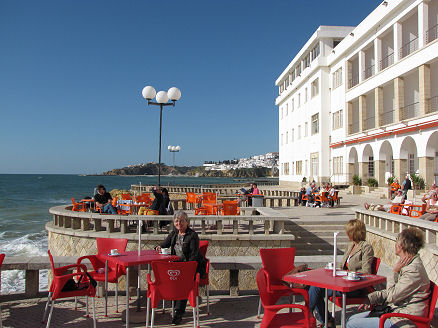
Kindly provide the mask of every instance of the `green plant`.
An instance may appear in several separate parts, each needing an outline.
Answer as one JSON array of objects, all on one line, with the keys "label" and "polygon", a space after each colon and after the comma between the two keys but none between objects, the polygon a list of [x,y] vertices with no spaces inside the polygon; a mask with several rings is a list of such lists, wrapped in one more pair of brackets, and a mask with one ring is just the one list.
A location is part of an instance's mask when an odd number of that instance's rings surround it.
[{"label": "green plant", "polygon": [[307,182],[307,178],[305,177],[303,177],[302,180],[302,182]]},{"label": "green plant", "polygon": [[373,178],[369,178],[367,182],[367,185],[370,187],[378,187],[378,182],[377,180]]},{"label": "green plant", "polygon": [[424,178],[421,177],[421,176],[414,173],[411,173],[410,175],[413,183],[413,188],[417,190],[421,190],[425,189],[425,183]]},{"label": "green plant", "polygon": [[394,182],[395,178],[391,176],[391,178],[390,176],[387,180],[387,184],[390,185]]},{"label": "green plant", "polygon": [[358,175],[354,175],[353,178],[353,185],[358,186],[362,185],[362,180]]}]

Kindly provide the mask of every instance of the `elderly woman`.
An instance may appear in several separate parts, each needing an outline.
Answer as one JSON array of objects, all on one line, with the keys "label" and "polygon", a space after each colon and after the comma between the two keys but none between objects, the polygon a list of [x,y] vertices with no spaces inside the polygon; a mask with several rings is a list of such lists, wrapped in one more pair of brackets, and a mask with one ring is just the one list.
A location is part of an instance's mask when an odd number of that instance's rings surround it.
[{"label": "elderly woman", "polygon": [[[430,282],[423,264],[418,253],[420,249],[424,246],[424,237],[422,232],[416,228],[407,228],[398,235],[395,245],[395,253],[399,258],[393,269],[393,274],[388,277],[387,286],[386,290],[376,291],[369,294],[366,302],[372,305],[381,304],[386,304],[390,305],[395,313],[403,313],[426,317],[429,304],[430,286]],[[379,317],[369,317],[369,311],[351,316],[347,323],[347,328],[364,328],[379,327]],[[390,320],[385,320],[384,328],[412,328],[417,327],[411,321],[401,318],[390,318]],[[364,304],[359,307],[359,310],[369,308],[369,305]]]},{"label": "elderly woman", "polygon": [[[345,270],[367,273],[371,273],[374,254],[373,248],[369,243],[365,241],[366,233],[366,228],[364,223],[359,220],[355,219],[347,222],[345,226],[345,230],[350,242],[347,246],[342,262],[342,269]],[[316,319],[323,322],[325,308],[324,303],[325,289],[317,287],[311,286],[309,290],[310,310],[312,313],[316,309]],[[358,290],[347,293],[347,297],[362,297],[366,295],[366,290]],[[329,315],[327,327],[336,327],[335,320],[329,312]],[[330,289],[328,292],[329,298],[333,293]],[[341,293],[337,292],[336,296],[341,296]]]},{"label": "elderly woman", "polygon": [[419,217],[419,219],[421,219],[431,221],[436,221],[436,220],[438,216],[438,196],[437,192],[434,190],[430,192],[430,196],[428,200],[427,201],[426,209],[426,213]]},{"label": "elderly woman", "polygon": [[[159,251],[163,248],[171,248],[171,254],[179,256],[180,261],[198,261],[197,271],[202,278],[205,274],[206,266],[206,260],[199,250],[199,238],[197,233],[189,227],[188,216],[184,211],[179,211],[174,214],[174,228],[163,242],[158,246],[155,249]],[[183,315],[185,311],[187,300],[175,301],[175,312],[172,320],[172,324],[177,325],[181,323]]]}]

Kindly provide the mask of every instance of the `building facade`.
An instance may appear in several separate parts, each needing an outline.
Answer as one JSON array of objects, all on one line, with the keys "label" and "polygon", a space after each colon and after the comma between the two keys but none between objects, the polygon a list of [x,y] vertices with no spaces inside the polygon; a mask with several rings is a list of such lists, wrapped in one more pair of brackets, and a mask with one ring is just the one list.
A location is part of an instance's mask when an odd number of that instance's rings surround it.
[{"label": "building facade", "polygon": [[275,82],[280,91],[275,103],[279,108],[280,184],[298,186],[303,180],[330,181],[336,183],[350,183],[354,175],[359,176],[365,184],[370,177],[378,181],[379,186],[384,186],[389,175],[403,180],[407,173],[418,173],[429,186],[438,178],[438,1],[391,0],[383,2],[356,27],[338,27],[320,26]]}]

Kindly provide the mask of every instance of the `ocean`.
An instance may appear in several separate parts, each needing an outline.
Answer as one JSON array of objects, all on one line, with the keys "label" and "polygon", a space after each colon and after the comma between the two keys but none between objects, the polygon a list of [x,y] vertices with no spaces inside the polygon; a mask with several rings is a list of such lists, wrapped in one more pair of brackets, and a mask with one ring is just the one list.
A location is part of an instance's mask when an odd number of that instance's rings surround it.
[{"label": "ocean", "polygon": [[[63,204],[71,204],[71,197],[81,199],[87,196],[93,196],[94,187],[100,183],[104,184],[107,190],[118,189],[130,189],[131,184],[139,184],[150,185],[157,184],[158,177],[154,176],[94,176],[31,174],[26,175],[0,174],[0,253],[4,253],[8,256],[47,256],[47,233],[45,229],[45,223],[51,219],[48,208]],[[161,184],[195,185],[224,184],[240,182],[244,179],[222,178],[210,178],[174,176],[161,176]],[[24,271],[2,271],[1,290],[2,294],[14,293],[24,291]],[[40,270],[40,290],[47,290],[47,272]],[[254,179],[247,179],[248,182]]]}]

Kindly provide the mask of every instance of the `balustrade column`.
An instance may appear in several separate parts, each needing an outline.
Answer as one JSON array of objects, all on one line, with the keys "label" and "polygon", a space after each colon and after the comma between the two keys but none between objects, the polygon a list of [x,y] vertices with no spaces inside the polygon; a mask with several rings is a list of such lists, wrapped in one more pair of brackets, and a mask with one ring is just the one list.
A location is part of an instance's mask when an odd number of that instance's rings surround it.
[{"label": "balustrade column", "polygon": [[430,74],[430,65],[424,64],[420,66],[419,67],[419,98],[420,116],[422,116],[428,113],[429,111],[429,101],[431,93]]}]

